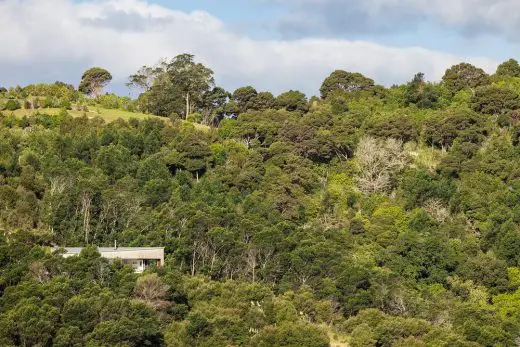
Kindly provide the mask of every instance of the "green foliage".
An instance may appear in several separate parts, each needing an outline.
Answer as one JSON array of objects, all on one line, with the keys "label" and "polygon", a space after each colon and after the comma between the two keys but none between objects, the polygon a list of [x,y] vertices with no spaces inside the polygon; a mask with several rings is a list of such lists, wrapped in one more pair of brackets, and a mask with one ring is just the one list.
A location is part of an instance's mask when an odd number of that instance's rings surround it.
[{"label": "green foliage", "polygon": [[5,110],[10,111],[14,111],[20,109],[21,107],[20,103],[16,100],[11,99],[7,101],[4,107]]},{"label": "green foliage", "polygon": [[471,88],[473,89],[478,87],[487,85],[491,83],[489,76],[481,69],[467,63],[462,63],[453,66],[446,71],[442,79],[444,85],[452,95],[466,88]]},{"label": "green foliage", "polygon": [[[519,86],[514,62],[507,62],[492,79],[468,63],[451,68],[440,85],[425,82],[421,73],[410,82],[387,89],[360,74],[336,71],[322,85],[322,97],[309,100],[297,90],[277,96],[245,86],[231,94],[214,85],[213,72],[186,54],[152,67],[143,67],[129,81],[143,90],[137,101],[109,94],[87,99],[65,83],[31,85],[2,91],[0,104],[23,99],[26,108],[0,113],[0,346],[329,346],[513,346],[520,333],[519,307],[520,263],[520,170],[518,98]],[[165,246],[166,265],[138,275],[120,261],[101,258],[94,245],[112,245],[115,240],[123,246]],[[110,108],[115,114],[134,108],[172,119],[146,118],[105,122],[100,116]],[[65,258],[50,245],[84,246],[79,256]]]},{"label": "green foliage", "polygon": [[481,113],[495,115],[508,112],[512,110],[517,110],[520,106],[520,95],[514,91],[509,89],[501,88],[494,86],[484,86],[476,89],[475,93],[471,99],[471,105],[474,110]]},{"label": "green foliage", "polygon": [[411,104],[415,105],[419,108],[435,108],[439,100],[441,94],[437,86],[430,83],[426,83],[424,80],[424,73],[419,73],[414,76],[413,80],[406,85],[405,92],[405,102],[407,106]]},{"label": "green foliage", "polygon": [[354,73],[348,72],[341,70],[337,70],[333,72],[326,78],[320,88],[321,97],[325,99],[331,94],[336,91],[340,91],[348,93],[356,93],[361,91],[365,91],[369,90],[374,87],[374,81],[371,79],[366,77],[359,73]]},{"label": "green foliage", "polygon": [[277,97],[275,102],[278,108],[282,108],[288,111],[294,111],[307,112],[309,108],[308,103],[306,96],[301,92],[292,90],[281,94]]},{"label": "green foliage", "polygon": [[504,62],[498,66],[496,73],[496,76],[503,77],[520,77],[520,66],[517,60],[513,59],[509,59],[509,60]]},{"label": "green foliage", "polygon": [[101,95],[103,89],[112,79],[112,75],[106,70],[102,68],[97,67],[93,67],[85,71],[82,76],[80,84],[78,90],[82,93],[86,95],[97,97]]}]

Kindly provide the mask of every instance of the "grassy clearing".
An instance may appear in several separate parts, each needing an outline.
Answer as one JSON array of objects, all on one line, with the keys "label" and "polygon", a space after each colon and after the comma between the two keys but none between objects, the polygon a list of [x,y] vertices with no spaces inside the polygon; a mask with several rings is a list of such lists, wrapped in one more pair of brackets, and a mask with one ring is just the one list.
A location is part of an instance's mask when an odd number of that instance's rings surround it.
[{"label": "grassy clearing", "polygon": [[[153,118],[157,118],[169,122],[169,118],[154,116],[154,115],[136,112],[131,112],[115,109],[108,109],[100,107],[89,107],[89,112],[80,111],[73,107],[73,109],[67,111],[72,117],[81,117],[85,115],[90,118],[100,117],[109,123],[119,119],[127,121],[131,119],[143,120]],[[52,115],[58,115],[62,109],[59,108],[47,108],[43,109],[21,109],[14,111],[2,111],[6,114],[13,114],[17,117],[30,116],[36,114],[36,113]],[[194,125],[199,130],[208,131],[209,127],[205,125],[193,123],[189,123]]]},{"label": "grassy clearing", "polygon": [[[104,119],[108,122],[114,121],[120,118],[126,120],[133,118],[141,120],[153,117],[155,116],[148,114],[141,113],[137,113],[114,109],[107,109],[99,107],[91,107],[88,112],[85,112],[74,109],[66,111],[72,116],[75,117],[80,117],[84,115],[90,118],[93,118],[98,116]],[[44,109],[39,109],[35,110],[31,109],[21,109],[11,112],[17,117],[29,116],[38,113],[53,115],[57,115],[62,110],[58,108],[46,108]]]}]

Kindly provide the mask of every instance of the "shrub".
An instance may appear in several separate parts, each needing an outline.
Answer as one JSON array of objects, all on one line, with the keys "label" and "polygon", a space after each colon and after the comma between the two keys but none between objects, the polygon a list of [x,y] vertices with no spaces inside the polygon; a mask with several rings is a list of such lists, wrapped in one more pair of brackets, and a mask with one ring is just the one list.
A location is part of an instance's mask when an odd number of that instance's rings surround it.
[{"label": "shrub", "polygon": [[197,112],[198,113],[193,113],[189,115],[188,116],[186,120],[193,123],[200,123],[202,121],[202,117],[203,118],[201,114]]},{"label": "shrub", "polygon": [[10,111],[14,111],[20,109],[21,107],[20,103],[16,100],[12,99],[10,101],[9,99],[5,105],[5,109]]}]

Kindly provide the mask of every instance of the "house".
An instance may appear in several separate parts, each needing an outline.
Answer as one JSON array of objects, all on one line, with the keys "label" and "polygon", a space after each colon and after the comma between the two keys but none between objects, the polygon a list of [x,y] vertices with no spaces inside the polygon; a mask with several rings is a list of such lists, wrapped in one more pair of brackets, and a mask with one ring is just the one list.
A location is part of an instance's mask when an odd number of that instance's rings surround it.
[{"label": "house", "polygon": [[[102,257],[109,259],[121,259],[122,263],[133,267],[134,271],[139,273],[144,271],[149,266],[153,264],[159,267],[164,265],[164,247],[116,247],[98,247],[98,250]],[[64,247],[65,252],[62,257],[78,256],[82,249],[81,247]],[[58,249],[56,246],[54,250]]]}]

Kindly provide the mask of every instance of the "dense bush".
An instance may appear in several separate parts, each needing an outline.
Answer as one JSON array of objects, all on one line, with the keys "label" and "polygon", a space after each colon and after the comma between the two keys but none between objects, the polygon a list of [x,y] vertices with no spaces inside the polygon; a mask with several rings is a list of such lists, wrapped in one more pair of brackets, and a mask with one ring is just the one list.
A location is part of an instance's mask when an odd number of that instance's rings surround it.
[{"label": "dense bush", "polygon": [[[44,108],[22,118],[11,112],[0,114],[0,310],[0,345],[83,346],[326,346],[330,344],[360,346],[513,346],[520,335],[519,297],[520,279],[520,174],[519,127],[517,114],[514,63],[492,78],[471,65],[462,64],[448,70],[441,84],[424,82],[419,74],[411,83],[386,89],[360,74],[336,71],[322,85],[322,98],[308,99],[296,90],[276,97],[245,86],[230,94],[206,80],[186,110],[185,91],[170,83],[184,71],[175,65],[139,97],[137,106],[170,117],[130,121],[70,116],[66,109],[71,101],[75,112],[87,105],[124,108],[134,102],[112,95],[74,101],[49,92],[40,102],[54,101],[63,109],[58,116],[47,115]],[[116,240],[122,246],[165,246],[166,265],[138,275],[119,261],[102,260],[94,247],[86,247],[79,257],[62,258],[50,245],[109,246]],[[171,64],[192,64],[190,57],[180,57]],[[38,93],[34,88],[19,100],[30,100]],[[24,93],[25,88],[14,88],[6,93]]]}]

